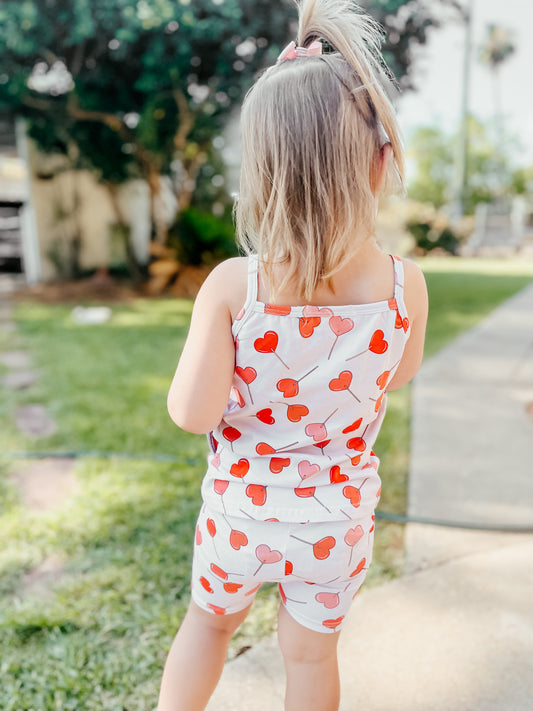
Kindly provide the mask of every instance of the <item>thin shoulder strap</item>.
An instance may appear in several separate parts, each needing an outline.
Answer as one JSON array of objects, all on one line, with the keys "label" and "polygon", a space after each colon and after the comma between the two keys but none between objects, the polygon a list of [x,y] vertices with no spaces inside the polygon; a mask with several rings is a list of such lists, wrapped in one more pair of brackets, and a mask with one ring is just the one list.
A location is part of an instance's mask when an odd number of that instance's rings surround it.
[{"label": "thin shoulder strap", "polygon": [[242,308],[235,318],[232,328],[234,336],[236,336],[253,311],[253,306],[257,300],[258,292],[258,259],[257,255],[248,255],[247,290],[246,299]]},{"label": "thin shoulder strap", "polygon": [[247,289],[246,306],[257,301],[258,289],[258,257],[255,253],[248,256],[248,285]]},{"label": "thin shoulder strap", "polygon": [[399,311],[404,315],[406,315],[406,310],[404,298],[404,286],[405,278],[403,262],[401,258],[391,255],[393,260],[394,268],[394,295]]}]

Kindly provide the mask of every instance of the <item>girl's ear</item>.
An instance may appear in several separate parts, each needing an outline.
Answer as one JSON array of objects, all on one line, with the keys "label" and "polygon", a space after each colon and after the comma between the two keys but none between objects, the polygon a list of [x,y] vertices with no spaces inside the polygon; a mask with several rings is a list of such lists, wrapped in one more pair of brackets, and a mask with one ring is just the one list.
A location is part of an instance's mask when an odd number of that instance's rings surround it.
[{"label": "girl's ear", "polygon": [[375,196],[379,194],[385,182],[389,163],[392,153],[392,145],[389,143],[385,143],[380,150],[377,162],[372,166],[371,177],[371,189]]}]

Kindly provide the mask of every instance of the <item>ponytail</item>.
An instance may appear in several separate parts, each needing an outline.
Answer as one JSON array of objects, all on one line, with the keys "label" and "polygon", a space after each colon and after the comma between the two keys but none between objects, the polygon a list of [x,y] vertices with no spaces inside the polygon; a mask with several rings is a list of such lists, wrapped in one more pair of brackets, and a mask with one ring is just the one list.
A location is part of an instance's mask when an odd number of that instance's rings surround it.
[{"label": "ponytail", "polygon": [[[373,176],[384,142],[390,142],[394,158],[389,167],[388,189],[403,182],[404,167],[403,150],[393,108],[387,94],[393,87],[393,80],[382,59],[379,49],[382,37],[380,26],[349,0],[298,0],[299,18],[298,46],[308,48],[319,39],[326,44],[326,54],[297,51],[283,54],[278,62],[261,76],[246,97],[241,115],[243,151],[239,197],[235,209],[237,240],[246,253],[257,252],[270,282],[271,298],[290,283],[292,289],[308,300],[322,280],[329,280],[356,252],[364,241],[374,233],[377,199],[373,187]],[[282,282],[274,284],[272,266],[277,262],[284,265]]]},{"label": "ponytail", "polygon": [[395,86],[394,77],[384,62],[380,49],[383,39],[383,30],[380,24],[361,9],[356,3],[349,0],[297,0],[299,12],[298,45],[306,47],[318,38],[323,39],[343,57],[359,78],[363,87],[367,91],[379,120],[392,147],[400,179],[404,180],[404,159],[403,148],[393,108],[385,90],[392,94]]}]

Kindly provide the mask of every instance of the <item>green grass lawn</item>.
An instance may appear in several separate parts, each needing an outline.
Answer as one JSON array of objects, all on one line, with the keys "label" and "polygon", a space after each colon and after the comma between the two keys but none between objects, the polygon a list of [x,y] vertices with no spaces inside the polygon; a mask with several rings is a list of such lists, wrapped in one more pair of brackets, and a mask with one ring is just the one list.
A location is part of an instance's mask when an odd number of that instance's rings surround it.
[{"label": "green grass lawn", "polygon": [[[192,304],[186,300],[138,300],[114,306],[112,319],[102,326],[77,326],[70,317],[71,306],[23,302],[16,307],[17,334],[0,337],[0,350],[24,347],[30,351],[41,376],[34,388],[18,392],[3,390],[0,408],[0,451],[110,451],[135,453],[140,459],[82,457],[75,466],[79,489],[62,509],[45,513],[25,511],[6,471],[20,465],[6,458],[0,462],[0,585],[0,707],[3,711],[73,709],[145,711],[154,708],[164,656],[188,603],[190,554],[206,451],[204,438],[180,432],[166,414],[166,393],[186,332]],[[427,277],[431,307],[426,353],[432,354],[533,279],[533,263],[427,258],[422,264]],[[389,411],[376,448],[382,459],[383,511],[405,512],[409,448],[409,387],[390,394]],[[402,570],[403,527],[379,521],[373,562],[366,585],[377,584]],[[58,423],[58,433],[44,440],[29,440],[18,433],[13,422],[14,407],[30,402],[45,402]],[[232,653],[272,630],[278,603],[274,588],[265,587],[232,648]],[[44,588],[24,589],[25,575],[50,559],[61,562],[56,582]],[[178,462],[151,461],[150,454],[176,455]]]}]

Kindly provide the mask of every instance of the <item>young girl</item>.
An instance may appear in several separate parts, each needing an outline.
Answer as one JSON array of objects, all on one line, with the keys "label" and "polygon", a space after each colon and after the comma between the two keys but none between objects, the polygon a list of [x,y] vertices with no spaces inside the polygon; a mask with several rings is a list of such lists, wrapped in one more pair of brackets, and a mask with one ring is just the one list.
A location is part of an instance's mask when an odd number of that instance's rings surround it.
[{"label": "young girl", "polygon": [[236,208],[237,238],[250,257],[230,259],[213,270],[197,296],[189,334],[168,395],[169,413],[178,426],[195,433],[209,433],[209,466],[202,485],[203,506],[196,527],[191,604],[167,658],[160,695],[158,711],[193,711],[204,709],[220,677],[230,637],[247,615],[258,587],[265,581],[278,581],[281,600],[277,633],[287,672],[286,710],[333,711],[339,705],[339,681],[336,651],[340,630],[352,600],[364,580],[372,555],[375,508],[380,496],[379,461],[372,448],[385,413],[386,393],[407,383],[418,370],[422,357],[427,310],[425,282],[416,265],[383,253],[376,242],[374,228],[378,200],[393,177],[402,179],[403,155],[394,113],[383,87],[386,81],[379,52],[380,29],[347,0],[303,0],[300,4],[299,37],[261,77],[247,95],[242,112],[243,155],[240,191]]}]

